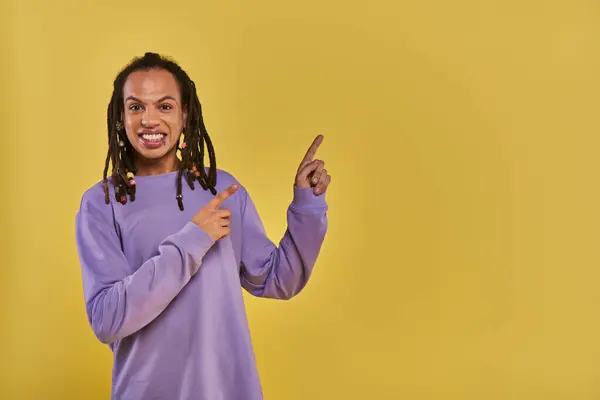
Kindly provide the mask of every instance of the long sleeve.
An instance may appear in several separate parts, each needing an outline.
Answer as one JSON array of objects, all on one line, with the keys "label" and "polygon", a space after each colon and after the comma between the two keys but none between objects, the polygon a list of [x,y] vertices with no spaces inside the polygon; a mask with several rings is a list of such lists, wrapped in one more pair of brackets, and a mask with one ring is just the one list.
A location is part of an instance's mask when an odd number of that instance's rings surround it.
[{"label": "long sleeve", "polygon": [[178,232],[168,237],[159,245],[158,255],[148,260],[136,269],[131,267],[122,251],[113,216],[112,208],[97,197],[89,194],[83,198],[76,220],[76,241],[82,272],[83,286],[88,318],[94,333],[101,342],[109,344],[121,339],[139,330],[155,319],[168,305],[198,270],[204,256],[213,244],[212,239],[200,228],[191,222],[187,224]]},{"label": "long sleeve", "polygon": [[254,296],[281,299],[289,299],[295,296],[304,288],[310,277],[324,240],[327,229],[327,205],[324,195],[318,196],[314,195],[312,188],[300,188],[294,187],[294,197],[287,211],[287,228],[278,246],[267,237],[262,222],[248,193],[244,189],[242,211],[242,236],[241,281],[242,287]]}]

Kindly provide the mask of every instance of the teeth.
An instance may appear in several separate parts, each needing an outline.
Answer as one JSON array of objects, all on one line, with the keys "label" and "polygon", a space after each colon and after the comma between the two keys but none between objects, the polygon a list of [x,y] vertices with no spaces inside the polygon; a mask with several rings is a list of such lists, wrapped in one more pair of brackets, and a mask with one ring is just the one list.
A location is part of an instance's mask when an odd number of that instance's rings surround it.
[{"label": "teeth", "polygon": [[157,141],[162,139],[164,135],[160,134],[144,134],[142,135],[143,139],[150,141]]}]

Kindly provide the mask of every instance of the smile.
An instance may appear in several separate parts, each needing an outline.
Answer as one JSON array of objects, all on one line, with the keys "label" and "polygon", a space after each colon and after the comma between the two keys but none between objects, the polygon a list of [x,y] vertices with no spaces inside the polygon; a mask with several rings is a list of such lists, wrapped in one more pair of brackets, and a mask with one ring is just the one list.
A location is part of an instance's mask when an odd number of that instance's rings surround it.
[{"label": "smile", "polygon": [[140,135],[142,139],[143,139],[146,141],[160,141],[167,135],[159,133],[154,133],[156,134],[144,134]]},{"label": "smile", "polygon": [[167,143],[165,139],[167,135],[163,133],[143,133],[138,135],[143,146],[149,149],[156,149]]}]

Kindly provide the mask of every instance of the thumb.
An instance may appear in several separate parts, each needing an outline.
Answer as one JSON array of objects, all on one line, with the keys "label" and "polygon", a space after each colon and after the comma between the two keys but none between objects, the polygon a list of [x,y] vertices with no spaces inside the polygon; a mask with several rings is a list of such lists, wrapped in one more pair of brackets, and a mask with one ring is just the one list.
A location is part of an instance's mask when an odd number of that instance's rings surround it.
[{"label": "thumb", "polygon": [[318,168],[320,164],[320,160],[314,160],[301,168],[297,176],[298,180],[306,180],[310,174]]}]

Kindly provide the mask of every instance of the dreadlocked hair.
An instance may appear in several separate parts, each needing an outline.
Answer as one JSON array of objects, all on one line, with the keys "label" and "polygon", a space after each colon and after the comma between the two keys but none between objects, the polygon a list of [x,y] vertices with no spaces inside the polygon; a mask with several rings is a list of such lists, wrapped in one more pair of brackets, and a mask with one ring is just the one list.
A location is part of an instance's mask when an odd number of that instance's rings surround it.
[{"label": "dreadlocked hair", "polygon": [[[108,148],[103,175],[103,181],[106,205],[110,203],[108,171],[112,164],[111,179],[114,188],[116,201],[125,205],[128,195],[131,201],[135,201],[136,184],[134,179],[137,169],[134,163],[134,149],[127,137],[123,123],[124,107],[123,87],[129,75],[133,72],[141,70],[161,69],[170,72],[177,81],[181,94],[182,106],[187,108],[187,117],[183,134],[184,146],[180,147],[181,162],[176,181],[176,199],[180,210],[184,211],[182,188],[182,182],[184,178],[191,189],[194,190],[194,183],[196,179],[204,190],[210,190],[212,194],[216,196],[216,159],[214,149],[203,120],[202,108],[198,98],[195,85],[188,75],[175,61],[154,53],[147,52],[143,57],[136,57],[118,74],[114,82],[113,92],[107,111],[108,139]],[[205,146],[208,152],[210,165],[208,175],[204,166]]]}]

